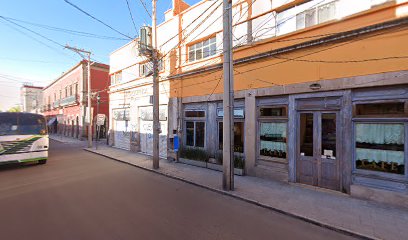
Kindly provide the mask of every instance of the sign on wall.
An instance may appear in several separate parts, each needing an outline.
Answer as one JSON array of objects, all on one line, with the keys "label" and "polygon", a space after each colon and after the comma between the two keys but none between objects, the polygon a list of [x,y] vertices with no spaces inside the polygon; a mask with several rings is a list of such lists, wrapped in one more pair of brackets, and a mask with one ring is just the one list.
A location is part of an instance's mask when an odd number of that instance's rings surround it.
[{"label": "sign on wall", "polygon": [[106,115],[104,114],[97,114],[96,119],[96,124],[97,126],[101,126],[104,125],[106,117]]}]

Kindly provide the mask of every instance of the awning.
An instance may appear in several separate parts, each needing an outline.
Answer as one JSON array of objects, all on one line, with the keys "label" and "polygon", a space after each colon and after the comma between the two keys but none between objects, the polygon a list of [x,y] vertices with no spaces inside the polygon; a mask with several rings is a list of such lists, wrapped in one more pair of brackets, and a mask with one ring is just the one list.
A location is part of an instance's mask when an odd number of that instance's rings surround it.
[{"label": "awning", "polygon": [[57,120],[56,117],[54,117],[50,119],[47,124],[48,126],[53,125],[56,121]]}]

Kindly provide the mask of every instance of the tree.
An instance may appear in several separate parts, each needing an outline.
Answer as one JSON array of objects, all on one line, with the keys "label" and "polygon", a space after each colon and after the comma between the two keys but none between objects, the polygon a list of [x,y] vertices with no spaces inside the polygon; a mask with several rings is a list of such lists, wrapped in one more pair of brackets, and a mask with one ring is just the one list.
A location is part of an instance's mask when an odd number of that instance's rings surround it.
[{"label": "tree", "polygon": [[13,106],[15,107],[11,107],[8,111],[9,112],[21,112],[22,111],[20,106]]}]

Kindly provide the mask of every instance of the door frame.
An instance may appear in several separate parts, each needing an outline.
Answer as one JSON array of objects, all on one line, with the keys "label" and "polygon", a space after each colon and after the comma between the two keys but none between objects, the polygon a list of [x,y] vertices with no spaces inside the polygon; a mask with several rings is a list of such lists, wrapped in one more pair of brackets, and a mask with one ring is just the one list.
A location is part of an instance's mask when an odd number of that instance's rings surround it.
[{"label": "door frame", "polygon": [[[335,160],[336,158],[335,181],[337,182],[336,191],[340,191],[342,188],[341,169],[341,165],[343,161],[342,146],[343,139],[340,115],[341,115],[341,110],[298,110],[296,116],[296,148],[295,156],[296,166],[295,165],[296,173],[296,182],[301,182],[297,179],[299,179],[300,175],[298,167],[300,165],[298,161],[302,158],[309,158],[305,161],[311,161],[313,165],[312,168],[313,174],[315,174],[310,185],[322,188],[330,189],[319,184],[322,180],[322,164],[325,160],[322,156],[322,114],[335,114],[336,118],[336,153]],[[306,156],[302,157],[300,154],[300,117],[302,113],[308,113],[313,114],[313,156]]]},{"label": "door frame", "polygon": [[[289,95],[288,114],[288,126],[294,126],[292,127],[288,127],[288,153],[289,175],[289,181],[296,183],[297,169],[296,170],[297,163],[298,143],[298,119],[297,115],[299,111],[309,111],[311,112],[315,110],[328,111],[334,110],[339,112],[337,121],[340,127],[339,132],[340,145],[337,151],[341,154],[339,162],[339,168],[338,175],[340,183],[340,191],[347,193],[350,193],[350,186],[352,181],[351,177],[352,165],[352,144],[349,143],[352,139],[352,126],[351,117],[352,113],[351,90],[340,90],[336,91],[331,91],[299,94],[293,95]],[[311,104],[310,106],[298,104],[301,101],[306,100],[312,100],[327,99],[329,100],[337,97],[337,103],[332,102],[323,107]]]}]

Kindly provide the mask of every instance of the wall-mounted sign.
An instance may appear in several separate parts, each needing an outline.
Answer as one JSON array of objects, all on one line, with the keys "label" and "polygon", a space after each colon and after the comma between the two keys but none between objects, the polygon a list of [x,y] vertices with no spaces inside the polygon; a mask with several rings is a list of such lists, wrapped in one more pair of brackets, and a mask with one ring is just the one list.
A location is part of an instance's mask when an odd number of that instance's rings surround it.
[{"label": "wall-mounted sign", "polygon": [[142,96],[151,95],[153,94],[153,90],[152,86],[149,86],[145,87],[141,87],[131,90],[130,90],[125,93],[127,97],[131,98],[131,99],[140,97]]}]

